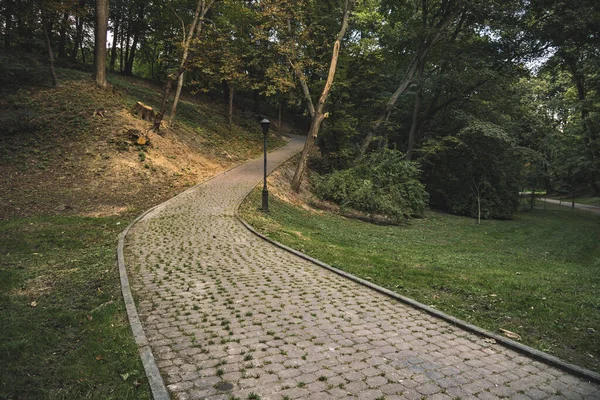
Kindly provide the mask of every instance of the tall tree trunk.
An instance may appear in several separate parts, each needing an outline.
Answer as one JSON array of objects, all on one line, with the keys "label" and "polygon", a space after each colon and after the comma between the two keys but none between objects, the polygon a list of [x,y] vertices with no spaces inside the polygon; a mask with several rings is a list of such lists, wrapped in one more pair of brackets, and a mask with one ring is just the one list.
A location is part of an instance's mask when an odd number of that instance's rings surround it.
[{"label": "tall tree trunk", "polygon": [[77,54],[80,49],[82,41],[83,29],[83,17],[77,16],[75,18],[75,23],[76,29],[73,46],[71,54],[71,61],[76,63],[77,59]]},{"label": "tall tree trunk", "polygon": [[57,84],[57,78],[54,66],[54,57],[51,44],[50,37],[48,33],[48,27],[49,23],[45,11],[42,11],[42,22],[45,40],[47,48],[49,65],[49,69],[51,76],[52,81],[52,85],[54,88]]},{"label": "tall tree trunk", "polygon": [[59,35],[58,52],[58,58],[66,58],[66,35],[69,22],[69,12],[64,12],[61,22]]},{"label": "tall tree trunk", "polygon": [[233,102],[234,90],[234,86],[232,82],[229,82],[228,87],[229,85],[229,96],[228,94],[229,99],[228,114],[228,123],[230,127],[232,126],[233,110]]},{"label": "tall tree trunk", "polygon": [[277,133],[279,136],[282,132],[282,123],[283,113],[284,101],[283,97],[280,97],[279,101],[278,118],[278,124]]},{"label": "tall tree trunk", "polygon": [[97,86],[103,89],[107,88],[106,71],[106,66],[107,46],[106,46],[108,22],[109,6],[109,0],[96,0],[96,26],[95,49],[95,77]]},{"label": "tall tree trunk", "polygon": [[4,43],[4,47],[9,48],[11,45],[12,40],[13,14],[13,0],[5,0],[5,26]]},{"label": "tall tree trunk", "polygon": [[132,72],[134,61],[138,43],[140,38],[144,32],[144,27],[143,23],[144,17],[145,4],[141,3],[139,6],[137,18],[134,25],[135,29],[134,33],[133,42],[130,49],[129,57],[126,61],[126,65],[125,72],[126,75],[133,75]]},{"label": "tall tree trunk", "polygon": [[123,73],[124,54],[125,36],[123,30],[123,28],[121,28],[121,34],[119,58],[119,72],[122,73]]},{"label": "tall tree trunk", "polygon": [[419,65],[417,80],[418,88],[416,92],[415,99],[415,104],[413,112],[412,120],[408,138],[407,150],[405,155],[405,159],[410,161],[412,158],[412,154],[414,147],[416,132],[418,124],[419,118],[419,114],[421,105],[423,88],[422,87],[423,81],[424,66],[424,62]]},{"label": "tall tree trunk", "polygon": [[119,40],[119,36],[120,30],[119,32],[120,22],[120,16],[116,16],[114,23],[113,32],[113,38],[111,50],[111,55],[109,64],[111,73],[112,72],[114,72],[117,53],[117,43]]},{"label": "tall tree trunk", "polygon": [[136,32],[134,35],[133,41],[129,51],[129,57],[126,62],[124,73],[125,75],[132,76],[132,71],[135,55],[140,33]]},{"label": "tall tree trunk", "polygon": [[[311,126],[297,167],[291,183],[291,188],[298,193],[306,170],[307,162],[319,132],[321,124],[325,117],[324,112],[324,108],[332,86],[334,81],[341,44],[347,30],[351,3],[352,0],[345,0],[344,9],[341,26],[333,46],[333,50],[327,79],[317,105],[314,109],[314,114],[312,118]],[[307,102],[313,104],[309,93],[304,93],[308,95]]]},{"label": "tall tree trunk", "polygon": [[125,45],[124,60],[123,58],[123,54],[122,52],[121,63],[121,73],[125,74],[126,76],[127,72],[127,65],[129,57],[130,45],[130,36],[131,34],[129,26],[130,24],[129,22],[128,27],[126,34]]},{"label": "tall tree trunk", "polygon": [[80,43],[80,47],[82,58],[82,62],[85,66],[86,62],[85,48],[84,46],[83,39]]},{"label": "tall tree trunk", "polygon": [[[163,99],[159,113],[157,113],[153,126],[153,130],[155,133],[159,133],[161,123],[164,117],[168,100],[172,86],[175,80],[179,79],[180,75],[186,70],[188,62],[188,58],[190,51],[190,47],[192,39],[199,34],[202,25],[198,26],[198,33],[196,30],[199,20],[203,20],[206,14],[214,2],[214,0],[209,0],[208,3],[204,0],[198,0],[192,23],[189,28],[188,36],[183,39],[183,52],[180,63],[179,69],[173,73],[168,75],[164,88]],[[170,118],[172,123],[175,118],[174,113]]]},{"label": "tall tree trunk", "polygon": [[175,123],[175,118],[178,104],[182,89],[182,88],[184,81],[184,72],[182,72],[179,77],[175,95],[171,110],[171,112],[169,116],[169,125],[171,128],[174,127]]},{"label": "tall tree trunk", "polygon": [[253,92],[253,111],[255,114],[259,112],[260,104],[260,92],[258,89],[254,89]]},{"label": "tall tree trunk", "polygon": [[[572,79],[577,89],[578,99],[581,105],[581,116],[582,126],[584,130],[583,138],[585,146],[593,164],[595,164],[599,156],[596,151],[594,143],[597,139],[594,134],[593,128],[588,124],[590,111],[586,103],[587,93],[585,82],[585,76],[577,67],[576,62],[567,59],[567,62],[571,61],[569,65],[572,76]],[[600,182],[595,174],[591,174],[588,179],[590,186],[596,195],[600,196]]]}]

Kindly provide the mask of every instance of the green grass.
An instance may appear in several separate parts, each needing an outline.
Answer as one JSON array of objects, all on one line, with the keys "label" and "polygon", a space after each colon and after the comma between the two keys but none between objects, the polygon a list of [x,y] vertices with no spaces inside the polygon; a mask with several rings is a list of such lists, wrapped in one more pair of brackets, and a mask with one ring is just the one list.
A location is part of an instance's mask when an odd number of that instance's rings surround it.
[{"label": "green grass", "polygon": [[120,291],[120,284],[115,259],[116,237],[133,216],[107,218],[59,217],[40,217],[0,221],[0,398],[40,398],[63,399],[85,398],[108,399],[144,399],[150,397],[142,364],[130,331]]},{"label": "green grass", "polygon": [[587,213],[569,210],[535,210],[531,213],[520,213],[511,221],[483,221],[479,227],[473,219],[432,212],[424,219],[415,219],[402,226],[379,226],[328,214],[317,214],[291,206],[275,198],[270,199],[270,214],[266,216],[256,210],[260,200],[260,190],[256,189],[242,206],[241,215],[256,228],[270,237],[336,267],[494,332],[501,328],[520,333],[523,343],[600,372],[600,217]]}]

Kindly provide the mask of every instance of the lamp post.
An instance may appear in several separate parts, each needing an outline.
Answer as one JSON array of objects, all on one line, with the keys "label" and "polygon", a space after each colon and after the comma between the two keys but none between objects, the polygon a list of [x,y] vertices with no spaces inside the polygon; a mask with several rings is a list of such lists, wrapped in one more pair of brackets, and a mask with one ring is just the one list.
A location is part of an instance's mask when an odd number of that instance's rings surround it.
[{"label": "lamp post", "polygon": [[268,205],[268,200],[267,177],[267,135],[270,125],[270,121],[265,118],[260,122],[262,128],[264,140],[263,139],[264,147],[264,181],[262,193],[262,206],[261,210],[264,212],[269,212]]}]

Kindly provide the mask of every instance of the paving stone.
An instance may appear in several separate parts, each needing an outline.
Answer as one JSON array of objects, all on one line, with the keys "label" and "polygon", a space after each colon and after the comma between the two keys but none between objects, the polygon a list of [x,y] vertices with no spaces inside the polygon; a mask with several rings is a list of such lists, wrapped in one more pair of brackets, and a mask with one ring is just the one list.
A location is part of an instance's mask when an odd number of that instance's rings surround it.
[{"label": "paving stone", "polygon": [[[310,399],[348,398],[352,395],[361,398],[445,399],[458,397],[466,399],[475,394],[481,398],[558,396],[564,398],[597,398],[599,387],[495,344],[487,344],[479,337],[344,278],[262,241],[247,230],[235,217],[235,208],[262,177],[262,158],[232,170],[188,191],[150,212],[131,229],[126,239],[125,257],[143,326],[163,377],[175,399],[223,399],[232,396],[244,399],[253,391],[265,399],[301,398]],[[294,139],[293,145],[269,154],[270,169],[302,148],[302,139]],[[224,379],[235,386],[225,395],[213,387]]]}]

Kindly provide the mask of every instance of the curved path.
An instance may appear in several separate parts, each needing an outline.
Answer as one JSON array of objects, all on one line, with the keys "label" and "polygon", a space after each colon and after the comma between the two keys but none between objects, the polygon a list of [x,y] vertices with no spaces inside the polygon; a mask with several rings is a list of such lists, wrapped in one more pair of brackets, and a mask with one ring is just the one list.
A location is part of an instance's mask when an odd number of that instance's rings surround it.
[{"label": "curved path", "polygon": [[[583,204],[579,203],[575,203],[574,208],[585,211],[592,212],[598,214],[600,214],[600,207],[596,206]],[[563,201],[545,198],[542,200],[548,203],[565,207],[573,208],[573,204],[572,202],[567,200]]]},{"label": "curved path", "polygon": [[[523,356],[342,277],[265,242],[248,231],[235,217],[235,210],[243,198],[263,177],[261,159],[247,163],[185,193],[151,212],[132,228],[127,238],[126,258],[142,322],[162,375],[172,396],[178,399],[251,399],[259,395],[261,399],[314,399],[347,398],[374,399],[533,398],[599,398],[600,387]],[[287,147],[270,154],[270,170],[301,149],[303,139],[295,138]]]}]

